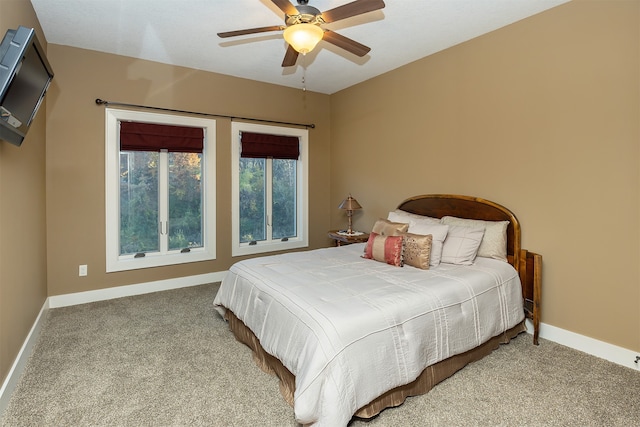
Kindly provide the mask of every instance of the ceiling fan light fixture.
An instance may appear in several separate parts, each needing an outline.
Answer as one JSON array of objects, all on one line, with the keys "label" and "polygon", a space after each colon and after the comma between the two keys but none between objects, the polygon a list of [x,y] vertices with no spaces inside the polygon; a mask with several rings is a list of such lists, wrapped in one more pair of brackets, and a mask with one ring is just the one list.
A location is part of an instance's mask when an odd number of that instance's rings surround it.
[{"label": "ceiling fan light fixture", "polygon": [[304,54],[312,51],[320,40],[322,39],[324,32],[318,25],[306,23],[299,23],[288,27],[284,30],[283,35],[284,39],[298,52]]}]

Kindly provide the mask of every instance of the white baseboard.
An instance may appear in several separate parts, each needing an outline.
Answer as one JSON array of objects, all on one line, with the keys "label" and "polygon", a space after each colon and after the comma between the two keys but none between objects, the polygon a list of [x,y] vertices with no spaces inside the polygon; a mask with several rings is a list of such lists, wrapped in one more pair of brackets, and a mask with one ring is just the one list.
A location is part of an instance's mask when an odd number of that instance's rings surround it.
[{"label": "white baseboard", "polygon": [[[635,352],[631,350],[601,341],[544,323],[540,323],[539,338],[546,339],[557,343],[591,355],[635,370],[640,371],[640,361],[636,362],[636,357],[640,356],[640,352]],[[533,334],[533,324],[527,319],[527,332]]]},{"label": "white baseboard", "polygon": [[0,389],[0,415],[4,412],[9,402],[11,395],[17,384],[23,372],[30,355],[39,337],[45,315],[49,308],[47,299],[45,302],[38,315],[21,348]]},{"label": "white baseboard", "polygon": [[112,299],[180,288],[221,281],[227,273],[224,271],[192,276],[163,280],[132,285],[128,285],[83,292],[53,296],[48,297],[50,308],[56,308],[81,304]]},{"label": "white baseboard", "polygon": [[4,412],[9,402],[12,393],[22,374],[40,333],[46,312],[51,308],[56,308],[93,302],[123,297],[200,285],[220,281],[225,277],[226,271],[211,273],[132,285],[121,286],[110,288],[48,297],[38,315],[5,380],[0,389],[0,415]]}]

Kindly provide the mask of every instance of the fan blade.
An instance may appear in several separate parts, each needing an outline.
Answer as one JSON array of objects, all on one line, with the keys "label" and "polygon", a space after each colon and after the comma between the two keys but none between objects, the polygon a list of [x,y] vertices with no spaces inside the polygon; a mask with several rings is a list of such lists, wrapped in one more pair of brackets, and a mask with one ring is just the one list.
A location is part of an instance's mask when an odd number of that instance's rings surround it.
[{"label": "fan blade", "polygon": [[289,45],[285,54],[285,56],[282,63],[282,67],[287,67],[295,65],[296,62],[299,54],[291,45]]},{"label": "fan blade", "polygon": [[299,13],[295,6],[288,0],[271,0],[272,2],[287,15],[291,16],[298,15]]},{"label": "fan blade", "polygon": [[324,12],[321,14],[323,19],[327,23],[329,23],[344,19],[369,12],[381,9],[385,7],[385,4],[383,0],[357,0]]},{"label": "fan blade", "polygon": [[351,39],[334,32],[325,29],[323,40],[335,45],[336,46],[348,51],[360,57],[365,56],[371,49],[368,47]]},{"label": "fan blade", "polygon": [[264,32],[277,31],[284,29],[285,27],[281,25],[276,25],[278,26],[273,26],[261,27],[249,29],[233,31],[226,32],[222,32],[217,34],[219,37],[224,38],[251,34]]}]

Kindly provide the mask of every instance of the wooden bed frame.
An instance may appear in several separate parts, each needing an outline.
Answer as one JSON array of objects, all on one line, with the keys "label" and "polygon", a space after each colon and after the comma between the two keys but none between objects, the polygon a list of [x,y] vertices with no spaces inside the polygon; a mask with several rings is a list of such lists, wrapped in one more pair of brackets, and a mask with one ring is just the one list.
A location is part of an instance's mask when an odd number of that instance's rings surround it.
[{"label": "wooden bed frame", "polygon": [[[507,244],[508,260],[520,274],[525,304],[525,315],[533,320],[534,328],[534,343],[537,344],[540,309],[541,269],[541,256],[521,249],[521,236],[520,225],[515,215],[508,209],[496,203],[475,197],[441,194],[414,196],[398,204],[398,209],[415,214],[439,218],[449,215],[463,218],[496,221],[509,221],[507,232]],[[401,405],[407,397],[424,394],[430,390],[437,384],[472,362],[479,360],[489,354],[502,343],[507,343],[514,337],[527,329],[523,322],[493,338],[476,348],[444,360],[426,368],[418,378],[411,383],[392,389],[358,410],[353,416],[361,418],[371,418],[387,408]],[[255,335],[228,309],[225,316],[229,322],[229,326],[238,340],[252,349],[255,362],[265,371],[276,374],[280,380],[280,392],[292,407],[295,388],[295,376],[285,368],[279,360],[264,351]]]},{"label": "wooden bed frame", "polygon": [[441,194],[432,194],[412,197],[400,203],[398,209],[415,214],[437,218],[445,216],[453,216],[463,218],[493,221],[509,221],[507,232],[507,253],[509,262],[519,271],[521,244],[521,231],[519,222],[514,214],[508,209],[494,202],[475,197]]}]

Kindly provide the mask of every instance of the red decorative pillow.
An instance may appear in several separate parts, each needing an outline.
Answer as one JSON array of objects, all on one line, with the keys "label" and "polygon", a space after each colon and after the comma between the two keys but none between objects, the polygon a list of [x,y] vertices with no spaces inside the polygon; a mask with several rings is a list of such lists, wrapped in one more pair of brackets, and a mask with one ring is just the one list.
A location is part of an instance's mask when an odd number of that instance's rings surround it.
[{"label": "red decorative pillow", "polygon": [[369,237],[363,256],[365,258],[387,263],[394,266],[403,267],[403,258],[404,236],[383,236],[376,233],[372,232]]}]

